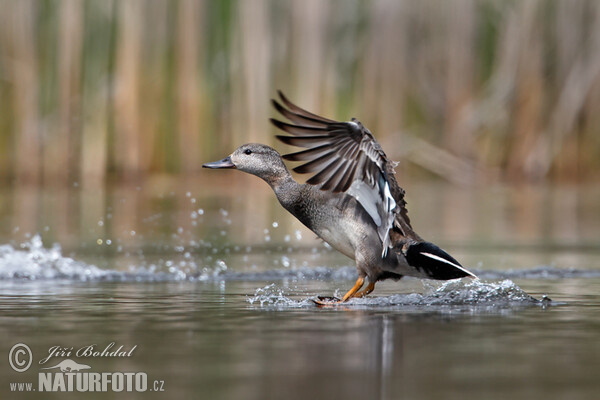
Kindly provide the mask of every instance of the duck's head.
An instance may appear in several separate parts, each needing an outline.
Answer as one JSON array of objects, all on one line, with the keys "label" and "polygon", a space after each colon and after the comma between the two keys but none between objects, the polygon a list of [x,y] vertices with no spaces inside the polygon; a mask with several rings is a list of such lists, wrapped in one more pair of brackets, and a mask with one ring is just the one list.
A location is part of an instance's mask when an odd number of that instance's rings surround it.
[{"label": "duck's head", "polygon": [[238,148],[229,156],[219,161],[203,164],[203,168],[234,168],[257,176],[265,180],[270,183],[280,177],[287,175],[289,173],[283,162],[279,153],[271,147],[263,144],[252,143],[242,145]]}]

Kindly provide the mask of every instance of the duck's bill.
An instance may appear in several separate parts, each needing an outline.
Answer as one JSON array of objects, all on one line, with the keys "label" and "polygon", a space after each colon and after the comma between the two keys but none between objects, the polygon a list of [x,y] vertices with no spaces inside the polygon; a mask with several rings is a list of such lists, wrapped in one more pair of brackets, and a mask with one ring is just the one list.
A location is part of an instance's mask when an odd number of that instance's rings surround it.
[{"label": "duck's bill", "polygon": [[230,156],[221,160],[213,162],[203,164],[203,167],[206,168],[218,169],[227,168],[236,168],[236,167],[231,160]]}]

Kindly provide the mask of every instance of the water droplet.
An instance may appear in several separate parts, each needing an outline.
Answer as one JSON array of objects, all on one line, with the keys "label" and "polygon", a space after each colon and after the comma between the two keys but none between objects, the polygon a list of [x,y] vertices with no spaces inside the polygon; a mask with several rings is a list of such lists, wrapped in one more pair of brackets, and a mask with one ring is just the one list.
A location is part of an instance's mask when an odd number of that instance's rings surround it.
[{"label": "water droplet", "polygon": [[102,245],[103,241],[102,239],[97,239],[97,241],[96,241],[98,245]]},{"label": "water droplet", "polygon": [[218,270],[223,271],[227,270],[227,268],[228,268],[226,264],[223,260],[219,260],[216,262]]},{"label": "water droplet", "polygon": [[104,224],[105,223],[101,220],[97,222],[98,226],[102,227]]},{"label": "water droplet", "polygon": [[273,222],[272,225],[273,228],[277,228],[279,226],[278,222]]}]

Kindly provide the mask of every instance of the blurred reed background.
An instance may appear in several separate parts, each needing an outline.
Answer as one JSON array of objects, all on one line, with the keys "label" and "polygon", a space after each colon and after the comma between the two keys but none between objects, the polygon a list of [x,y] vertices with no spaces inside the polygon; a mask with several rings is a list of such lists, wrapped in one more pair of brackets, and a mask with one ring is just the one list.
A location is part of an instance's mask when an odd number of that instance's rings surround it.
[{"label": "blurred reed background", "polygon": [[437,176],[461,184],[495,181],[588,181],[600,178],[600,2],[595,0],[529,1],[455,0],[451,1],[341,0],[221,1],[165,0],[0,0],[0,178],[6,183],[97,185],[110,180],[132,180],[158,174],[197,174],[202,163],[228,154],[239,144],[252,141],[275,144],[268,118],[274,115],[269,102],[279,88],[301,106],[340,120],[356,116],[376,134],[391,157],[402,161],[400,172],[404,177]]}]

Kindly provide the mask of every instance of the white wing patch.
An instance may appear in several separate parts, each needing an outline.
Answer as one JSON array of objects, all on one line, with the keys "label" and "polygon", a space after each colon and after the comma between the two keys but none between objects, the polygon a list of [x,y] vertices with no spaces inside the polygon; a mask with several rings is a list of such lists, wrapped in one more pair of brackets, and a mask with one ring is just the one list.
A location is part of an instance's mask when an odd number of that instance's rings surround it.
[{"label": "white wing patch", "polygon": [[471,276],[476,277],[476,276],[467,270],[460,266],[446,259],[430,253],[426,252],[419,252],[423,255],[429,257],[438,261],[440,261],[450,265],[466,273]]},{"label": "white wing patch", "polygon": [[389,184],[386,182],[383,189],[384,199],[381,198],[381,193],[377,186],[373,187],[361,180],[355,180],[346,192],[357,200],[371,217],[376,225],[380,239],[382,243],[382,259],[386,256],[389,248],[391,247],[391,242],[389,232],[392,227],[395,216],[393,211],[396,207],[396,203],[390,191]]},{"label": "white wing patch", "polygon": [[386,204],[385,210],[387,215],[385,227],[379,227],[381,228],[385,228],[385,232],[380,232],[380,238],[382,233],[385,235],[382,241],[383,246],[382,255],[384,259],[387,254],[388,250],[391,246],[391,242],[389,234],[389,231],[392,227],[395,218],[393,210],[396,208],[396,203],[390,191],[388,182],[386,181],[384,188],[385,206]]},{"label": "white wing patch", "polygon": [[361,180],[355,180],[347,191],[346,193],[355,198],[363,207],[371,217],[377,226],[381,226],[381,218],[378,212],[377,203],[380,202],[378,189],[369,186],[368,184]]}]

